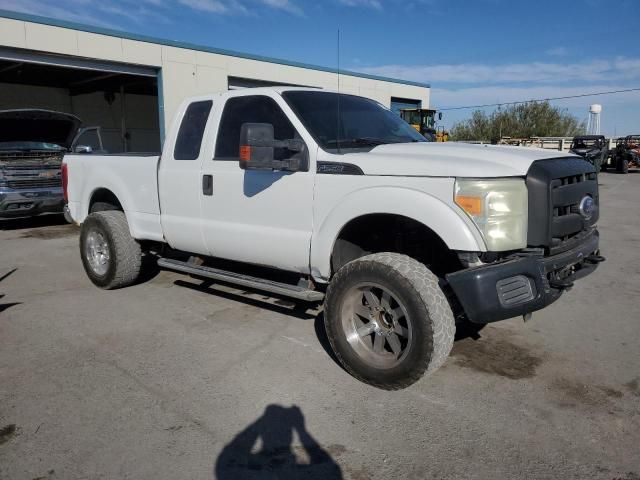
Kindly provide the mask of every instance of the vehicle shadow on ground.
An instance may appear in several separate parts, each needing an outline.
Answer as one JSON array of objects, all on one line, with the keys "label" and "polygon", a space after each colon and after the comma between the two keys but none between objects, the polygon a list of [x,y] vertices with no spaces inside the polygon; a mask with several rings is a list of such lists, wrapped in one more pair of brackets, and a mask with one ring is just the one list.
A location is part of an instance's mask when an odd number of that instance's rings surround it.
[{"label": "vehicle shadow on ground", "polygon": [[54,226],[62,226],[69,225],[62,214],[52,214],[48,215],[10,219],[0,219],[0,230],[17,230],[39,228]]},{"label": "vehicle shadow on ground", "polygon": [[[262,416],[239,433],[225,446],[216,460],[214,468],[214,478],[218,480],[271,479],[288,480],[300,479],[321,480],[339,480],[343,478],[342,471],[340,467],[331,456],[313,437],[306,429],[304,417],[299,407],[295,405],[289,408],[273,404],[267,406]],[[296,436],[298,441],[294,443]]]},{"label": "vehicle shadow on ground", "polygon": [[244,292],[235,293],[213,288],[219,283],[208,280],[201,280],[198,284],[183,280],[175,280],[174,285],[213,295],[277,313],[290,316],[305,321],[313,320],[315,333],[320,344],[329,357],[341,368],[343,368],[333,351],[327,336],[324,324],[324,314],[322,310],[316,312],[321,307],[317,304],[300,301],[295,301],[285,297],[278,297],[270,295],[264,298],[274,301],[274,303],[267,301],[246,296],[247,293],[256,293],[254,292]]},{"label": "vehicle shadow on ground", "polygon": [[[223,283],[215,282],[211,280],[202,280],[193,278],[197,283],[184,280],[176,280],[172,283],[177,286],[239,302],[248,305],[304,320],[313,320],[315,333],[318,341],[327,355],[344,371],[344,368],[336,356],[330,344],[326,331],[324,321],[324,313],[320,305],[301,301],[295,301],[285,297],[277,297],[270,294],[263,300],[247,296],[248,293],[255,294],[256,292],[239,291],[238,293],[217,289],[215,285],[226,285]],[[481,339],[480,331],[487,325],[483,324],[475,324],[463,318],[456,326],[455,342],[469,338],[473,340]],[[273,304],[267,300],[276,301]]]},{"label": "vehicle shadow on ground", "polygon": [[[310,309],[317,308],[315,304],[293,301],[285,297],[280,297],[270,294],[263,300],[247,296],[247,294],[257,294],[257,291],[238,291],[238,293],[222,290],[215,288],[218,285],[227,285],[226,283],[209,280],[201,280],[192,278],[200,283],[194,283],[184,280],[174,280],[174,285],[213,295],[263,309],[305,320],[310,320],[315,319],[317,315],[309,312]],[[228,283],[233,289],[238,287]],[[274,303],[267,301],[267,299],[274,301]]]}]

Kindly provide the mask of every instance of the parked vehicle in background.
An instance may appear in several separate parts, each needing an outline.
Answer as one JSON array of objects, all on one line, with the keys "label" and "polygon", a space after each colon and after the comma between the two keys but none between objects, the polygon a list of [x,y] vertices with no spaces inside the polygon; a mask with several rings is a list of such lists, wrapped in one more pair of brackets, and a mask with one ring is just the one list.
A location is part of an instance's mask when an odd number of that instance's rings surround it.
[{"label": "parked vehicle in background", "polygon": [[585,135],[573,137],[569,152],[580,156],[591,163],[595,167],[596,171],[600,171],[605,164],[608,156],[608,148],[606,138],[602,135]]},{"label": "parked vehicle in background", "polygon": [[33,109],[0,111],[0,218],[11,218],[31,216],[50,213],[62,213],[64,204],[62,185],[61,166],[63,155],[73,147],[79,152],[90,153],[94,149],[89,146],[82,146],[77,143],[88,136],[94,137],[102,152],[102,144],[99,127],[80,129],[81,120],[73,115],[61,112]]},{"label": "parked vehicle in background", "polygon": [[640,167],[640,135],[630,135],[617,140],[615,149],[612,151],[610,160],[607,166],[614,169],[620,173],[628,173],[629,168],[636,168]]},{"label": "parked vehicle in background", "polygon": [[127,286],[139,279],[143,254],[155,254],[163,268],[307,301],[324,301],[325,329],[334,352],[347,371],[360,380],[384,389],[402,389],[443,365],[453,344],[457,321],[468,320],[480,324],[527,314],[547,306],[604,260],[599,254],[597,173],[592,165],[579,157],[539,149],[429,142],[399,117],[371,99],[314,89],[263,88],[232,91],[187,100],[180,108],[166,138],[162,155],[65,156],[63,167],[70,216],[81,226],[80,255],[87,275],[94,284],[107,290]]}]

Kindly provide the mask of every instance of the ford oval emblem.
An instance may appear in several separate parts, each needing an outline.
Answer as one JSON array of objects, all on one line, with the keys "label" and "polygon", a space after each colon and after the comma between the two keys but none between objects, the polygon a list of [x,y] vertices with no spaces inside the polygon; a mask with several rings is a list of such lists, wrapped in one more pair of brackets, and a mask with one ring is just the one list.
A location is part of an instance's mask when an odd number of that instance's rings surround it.
[{"label": "ford oval emblem", "polygon": [[584,196],[580,202],[579,207],[579,211],[582,216],[587,220],[591,218],[595,210],[595,202],[591,196]]}]

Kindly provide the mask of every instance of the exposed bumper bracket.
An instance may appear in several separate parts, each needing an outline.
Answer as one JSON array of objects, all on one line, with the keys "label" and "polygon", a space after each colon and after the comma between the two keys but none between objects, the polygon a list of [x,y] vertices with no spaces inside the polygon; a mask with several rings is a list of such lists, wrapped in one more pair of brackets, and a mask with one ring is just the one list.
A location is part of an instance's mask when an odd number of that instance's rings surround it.
[{"label": "exposed bumper bracket", "polygon": [[462,270],[445,276],[470,320],[476,323],[486,323],[527,314],[545,307],[557,300],[564,290],[572,287],[574,282],[592,273],[605,258],[598,254],[599,236],[595,230],[585,241],[568,251],[550,257],[530,256],[517,257],[498,263]]}]

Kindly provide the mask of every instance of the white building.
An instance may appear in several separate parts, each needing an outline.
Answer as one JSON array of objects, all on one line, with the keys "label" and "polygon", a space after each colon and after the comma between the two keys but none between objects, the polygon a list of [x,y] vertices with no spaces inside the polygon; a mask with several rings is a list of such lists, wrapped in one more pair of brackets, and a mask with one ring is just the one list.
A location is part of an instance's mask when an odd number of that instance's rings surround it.
[{"label": "white building", "polygon": [[340,91],[370,97],[392,108],[411,106],[429,107],[429,85],[349,72],[338,72],[334,69],[165,40],[101,28],[0,10],[0,110],[16,108],[42,108],[69,112],[81,118],[86,126],[101,126],[106,150],[111,151],[156,151],[160,149],[161,141],[177,107],[185,97],[229,89],[271,85],[290,85],[337,89],[340,81]]}]

